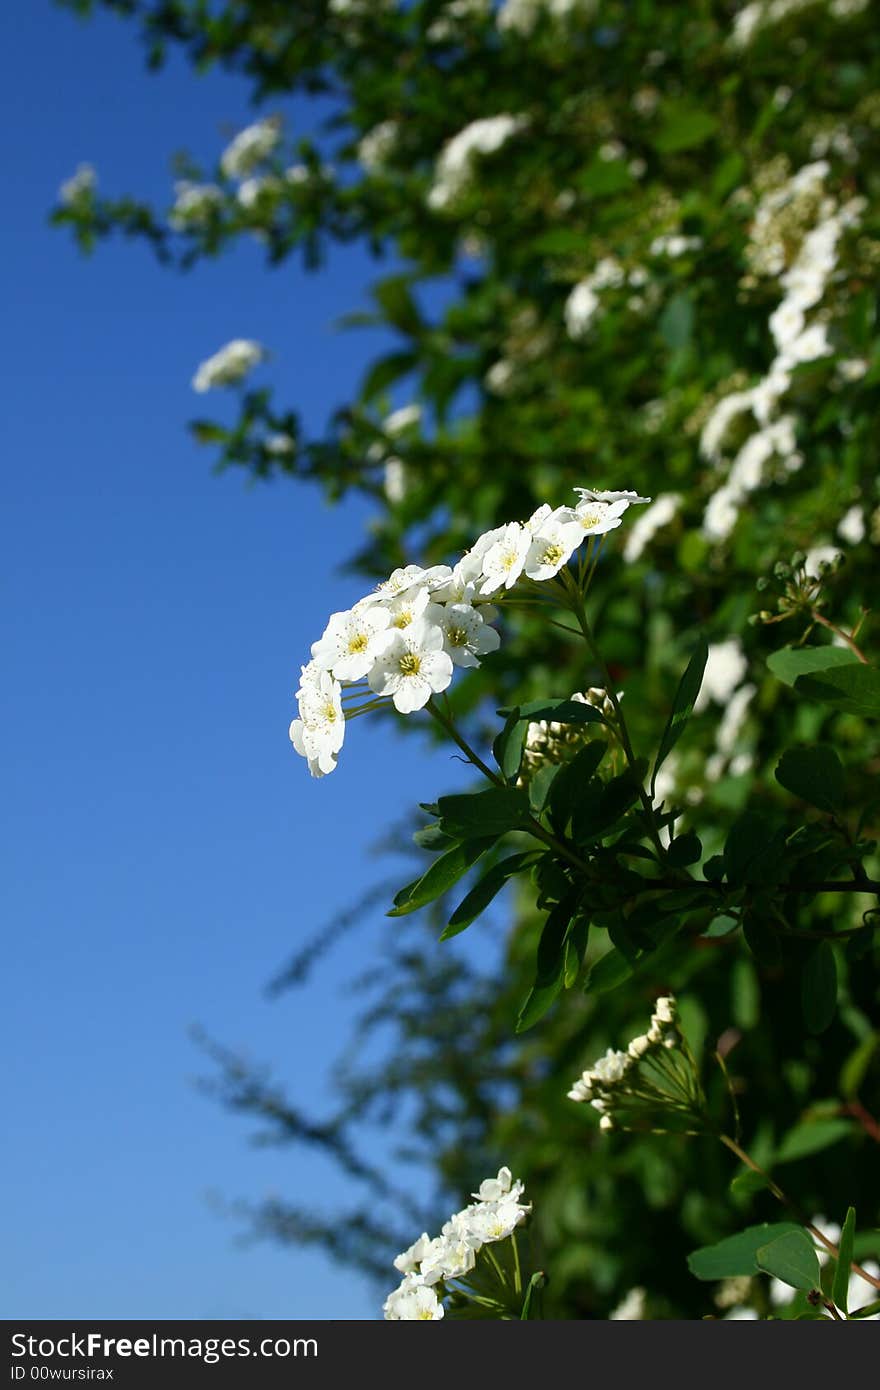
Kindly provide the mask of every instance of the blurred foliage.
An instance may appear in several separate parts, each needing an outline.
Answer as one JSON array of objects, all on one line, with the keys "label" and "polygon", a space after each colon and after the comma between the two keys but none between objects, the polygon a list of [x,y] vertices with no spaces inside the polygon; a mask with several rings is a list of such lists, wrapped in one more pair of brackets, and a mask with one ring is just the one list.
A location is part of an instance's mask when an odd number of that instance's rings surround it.
[{"label": "blurred foliage", "polygon": [[[643,1028],[658,990],[676,992],[694,1051],[709,1054],[721,1038],[748,1148],[759,1161],[785,1167],[785,1187],[804,1210],[840,1223],[853,1203],[862,1230],[880,1225],[876,1172],[880,1091],[876,894],[785,893],[742,866],[801,831],[818,857],[830,837],[839,850],[807,883],[850,869],[877,879],[877,723],[856,664],[835,666],[849,636],[877,664],[873,604],[880,528],[878,468],[880,197],[880,27],[876,3],[836,0],[756,6],[748,37],[732,0],[601,0],[556,17],[538,2],[522,28],[501,25],[494,6],[429,0],[403,5],[270,0],[103,0],[139,26],[153,67],[178,45],[199,70],[216,63],[248,75],[263,113],[281,117],[293,92],[321,96],[308,136],[281,135],[245,194],[242,179],[179,160],[175,176],[220,190],[207,211],[189,219],[87,186],[68,192],[53,215],[87,250],[116,231],[146,240],[165,262],[189,267],[253,236],[276,267],[297,251],[315,268],[332,242],[360,240],[392,265],[349,321],[389,328],[396,347],[370,365],[357,396],[313,440],[269,387],[244,387],[233,427],[202,418],[192,428],[225,466],[319,482],[333,498],[355,488],[375,499],[377,518],[352,564],[373,580],[400,564],[446,562],[491,525],[569,500],[574,485],[675,495],[666,519],[636,547],[629,519],[596,572],[589,609],[638,750],[657,748],[681,672],[701,633],[731,656],[736,676],[708,688],[657,790],[678,813],[680,839],[698,821],[700,878],[767,889],[750,923],[708,914],[603,992],[570,988],[531,1031],[515,1033],[545,915],[525,882],[501,909],[498,969],[477,971],[456,943],[436,944],[444,904],[395,926],[362,990],[363,1015],[339,1069],[336,1113],[322,1124],[220,1049],[217,1091],[226,1104],[263,1122],[270,1141],[318,1144],[364,1186],[360,1212],[320,1216],[280,1202],[252,1213],[258,1230],[323,1246],[374,1275],[502,1161],[527,1180],[551,1317],[604,1317],[634,1285],[647,1288],[649,1316],[717,1315],[711,1288],[691,1278],[685,1255],[748,1224],[782,1219],[770,1193],[738,1180],[735,1162],[707,1138],[599,1135],[594,1112],[565,1098],[582,1066]],[[536,617],[517,617],[515,638],[458,684],[453,704],[473,743],[485,746],[497,706],[585,690],[600,675],[579,646]],[[771,319],[811,229],[843,217],[813,322],[824,325],[829,347],[796,363],[765,413],[741,411],[707,440],[720,400],[761,386],[779,365]],[[380,1164],[356,1157],[373,1132],[408,1136],[396,1154],[434,1176],[438,1194],[425,1211],[388,1189]],[[521,119],[497,150],[461,160],[452,192],[436,196],[450,142],[470,123],[507,114]],[[784,416],[795,442],[760,456],[719,528],[711,510],[750,437]],[[302,985],[319,955],[321,934],[279,979]],[[781,904],[799,933],[780,945],[766,925]],[[725,1106],[723,1077],[706,1063],[710,1106]],[[596,302],[579,319],[571,291],[586,284]],[[827,1009],[828,953],[837,976],[837,1008]],[[389,411],[416,402],[404,423]],[[590,942],[588,970],[605,946]]]}]

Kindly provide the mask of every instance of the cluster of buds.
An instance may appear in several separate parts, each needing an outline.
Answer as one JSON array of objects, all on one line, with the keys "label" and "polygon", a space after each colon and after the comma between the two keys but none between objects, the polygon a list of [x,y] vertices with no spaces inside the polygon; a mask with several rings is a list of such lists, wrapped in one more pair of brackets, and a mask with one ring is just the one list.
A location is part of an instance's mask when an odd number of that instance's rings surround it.
[{"label": "cluster of buds", "polygon": [[581,1075],[567,1094],[574,1102],[588,1102],[601,1116],[601,1130],[649,1130],[653,1132],[703,1132],[706,1127],[706,1104],[694,1058],[679,1027],[676,1001],[671,995],[658,998],[648,1032],[632,1039],[625,1051],[610,1050]]},{"label": "cluster of buds", "polygon": [[844,561],[843,553],[835,546],[816,546],[809,552],[796,551],[788,562],[782,561],[776,563],[771,576],[761,576],[756,583],[759,592],[776,593],[776,609],[763,609],[751,619],[752,624],[771,625],[800,614],[808,616],[824,603],[823,591],[828,582],[833,580]]},{"label": "cluster of buds", "polygon": [[[555,721],[540,720],[529,722],[524,747],[524,754],[518,783],[519,787],[526,787],[537,772],[547,764],[556,765],[570,761],[581,748],[595,736],[597,726],[588,724],[580,725],[559,723]],[[570,697],[573,702],[586,704],[598,709],[613,728],[615,716],[614,704],[605,689],[593,687],[584,692],[576,692]]]}]

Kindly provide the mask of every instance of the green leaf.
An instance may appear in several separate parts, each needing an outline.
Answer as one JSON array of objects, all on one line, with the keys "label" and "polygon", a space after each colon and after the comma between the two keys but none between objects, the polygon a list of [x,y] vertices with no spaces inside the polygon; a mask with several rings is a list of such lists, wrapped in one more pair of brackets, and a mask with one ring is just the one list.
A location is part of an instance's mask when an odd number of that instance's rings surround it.
[{"label": "green leaf", "polygon": [[410,289],[410,277],[403,275],[396,275],[376,283],[372,288],[372,295],[381,308],[388,323],[409,336],[420,336],[424,326],[419,310]]},{"label": "green leaf", "polygon": [[759,1191],[764,1190],[768,1187],[769,1179],[762,1173],[758,1173],[750,1169],[746,1169],[734,1176],[730,1183],[730,1191],[732,1195],[742,1197],[750,1197]]},{"label": "green leaf", "polygon": [[742,923],[743,936],[754,958],[763,966],[771,969],[776,967],[781,961],[781,947],[778,936],[770,919],[764,914],[749,908],[743,912]]},{"label": "green leaf", "polygon": [[708,648],[705,637],[701,636],[679,684],[668,721],[664,730],[654,767],[651,783],[651,795],[653,800],[656,779],[660,768],[680,737],[689,719],[699,692],[708,655]]},{"label": "green leaf", "polygon": [[723,853],[726,877],[731,884],[762,883],[771,883],[778,880],[781,870],[779,837],[773,824],[767,817],[758,812],[746,810],[733,824],[728,834]]},{"label": "green leaf", "polygon": [[824,672],[820,675],[800,675],[794,683],[796,692],[846,711],[872,718],[880,718],[880,671],[860,663],[850,663]]},{"label": "green leaf", "polygon": [[432,851],[448,848],[454,841],[434,824],[430,824],[415,831],[413,835],[413,841],[420,848]]},{"label": "green leaf", "polygon": [[840,1078],[840,1091],[848,1100],[856,1097],[862,1085],[866,1073],[880,1042],[880,1032],[871,1032],[863,1039],[849,1056],[841,1069]]},{"label": "green leaf", "polygon": [[796,1125],[784,1135],[774,1156],[774,1164],[780,1164],[795,1161],[821,1151],[853,1134],[853,1125],[851,1121],[841,1118],[827,1118],[829,1119],[806,1120]]},{"label": "green leaf", "polygon": [[588,973],[584,987],[585,993],[604,993],[616,988],[632,975],[632,964],[617,948],[613,947],[595,962]]},{"label": "green leaf", "polygon": [[[640,785],[631,770],[627,770],[605,783],[587,784],[582,797],[574,806],[572,814],[572,836],[577,844],[582,845],[608,833],[620,820],[639,797]],[[598,789],[598,797],[593,793]]]},{"label": "green leaf", "polygon": [[527,866],[533,858],[533,851],[511,855],[489,869],[470,891],[455,910],[440,937],[441,941],[447,940],[466,929],[486,908],[511,877],[515,875]]},{"label": "green leaf", "polygon": [[[529,702],[519,707],[519,718],[528,721],[537,721],[544,720],[572,724],[595,723],[607,724],[601,712],[593,706],[566,698],[558,700]],[[499,715],[510,715],[512,710],[498,710]]]},{"label": "green leaf", "polygon": [[799,676],[827,670],[834,667],[857,663],[857,659],[853,653],[847,649],[827,645],[822,647],[784,648],[771,654],[767,659],[767,667],[777,678],[792,687]]},{"label": "green leaf", "polygon": [[530,778],[527,788],[530,806],[536,814],[541,814],[545,808],[549,796],[556,780],[562,769],[559,764],[547,764],[542,767]]},{"label": "green leaf", "polygon": [[[594,738],[580,749],[573,759],[562,767],[551,789],[549,801],[549,807],[553,822],[559,829],[564,829],[570,819],[575,806],[583,796],[607,750],[607,744],[603,739]],[[602,792],[597,783],[596,789],[597,797]]]},{"label": "green leaf", "polygon": [[836,1263],[832,1287],[832,1296],[834,1303],[848,1316],[848,1290],[854,1246],[856,1213],[852,1205],[848,1209],[838,1246],[839,1257]]},{"label": "green leaf", "polygon": [[523,746],[529,721],[521,716],[518,706],[508,714],[504,727],[493,742],[493,755],[505,779],[509,782],[516,782],[522,758]]},{"label": "green leaf", "polygon": [[689,831],[677,837],[670,843],[667,853],[668,862],[675,867],[686,867],[699,861],[702,853],[702,843],[694,831]]},{"label": "green leaf", "polygon": [[794,795],[814,806],[829,811],[841,805],[845,794],[845,777],[842,765],[834,749],[828,745],[822,744],[813,747],[788,749],[778,763],[775,773],[776,780]]},{"label": "green leaf", "polygon": [[811,1239],[801,1227],[779,1236],[756,1251],[756,1263],[761,1270],[794,1288],[809,1291],[819,1286],[821,1275],[817,1255]]},{"label": "green leaf", "polygon": [[575,983],[580,972],[588,941],[590,921],[586,916],[577,916],[572,921],[566,934],[564,953],[564,988],[569,989]]},{"label": "green leaf", "polygon": [[803,1016],[808,1031],[816,1036],[828,1028],[836,1012],[838,980],[834,951],[828,941],[821,941],[811,950],[804,963],[801,976],[801,996]]},{"label": "green leaf", "polygon": [[665,343],[674,351],[687,347],[692,340],[694,323],[694,308],[690,295],[682,291],[672,296],[660,316],[658,323],[658,330]]},{"label": "green leaf", "polygon": [[490,838],[482,838],[455,845],[437,859],[423,875],[399,891],[394,897],[394,906],[386,915],[393,917],[407,915],[439,897],[463,877],[477,860],[495,842]]},{"label": "green leaf", "polygon": [[538,945],[535,983],[521,1009],[516,1026],[516,1033],[524,1032],[542,1017],[561,991],[564,983],[565,961],[565,945],[577,896],[574,890],[551,910],[544,925]]},{"label": "green leaf", "polygon": [[537,1320],[542,1318],[542,1292],[547,1282],[547,1278],[542,1270],[532,1275],[526,1290],[522,1306],[520,1320]]},{"label": "green leaf", "polygon": [[756,1257],[758,1250],[780,1237],[793,1232],[803,1234],[803,1228],[791,1222],[758,1224],[707,1247],[703,1247],[691,1253],[687,1261],[690,1272],[698,1279],[708,1281],[753,1275],[758,1272]]},{"label": "green leaf", "polygon": [[527,823],[530,815],[528,797],[524,790],[513,788],[491,788],[477,793],[450,795],[438,799],[440,829],[457,838],[471,838],[477,835],[498,837],[508,831],[521,828]]},{"label": "green leaf", "polygon": [[657,150],[664,155],[697,147],[713,136],[719,127],[718,119],[707,111],[683,104],[667,108],[664,122],[653,142]]},{"label": "green leaf", "polygon": [[407,351],[401,351],[386,355],[376,360],[370,368],[362,382],[360,395],[364,401],[370,401],[380,395],[401,378],[415,369],[418,359],[415,353]]}]

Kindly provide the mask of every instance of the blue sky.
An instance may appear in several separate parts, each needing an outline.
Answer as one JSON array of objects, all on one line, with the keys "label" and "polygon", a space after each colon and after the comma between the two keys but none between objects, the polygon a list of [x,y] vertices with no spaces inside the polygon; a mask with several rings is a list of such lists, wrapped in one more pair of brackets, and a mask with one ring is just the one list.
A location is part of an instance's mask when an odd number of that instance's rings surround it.
[{"label": "blue sky", "polygon": [[368,852],[378,830],[449,782],[448,760],[365,721],[354,726],[339,773],[315,784],[286,741],[298,668],[329,613],[357,597],[357,583],[336,573],[369,518],[364,502],[330,510],[315,491],[288,483],[251,487],[242,474],[211,475],[212,454],[189,441],[185,423],[209,403],[228,415],[229,401],[193,396],[189,383],[196,364],[234,336],[257,337],[274,353],[267,374],[314,429],[353,387],[380,338],[332,332],[333,320],[361,303],[372,266],[357,248],[336,253],[320,276],[266,270],[256,243],[186,277],[157,268],[144,247],[113,242],[84,262],[65,233],[45,223],[59,183],[84,159],[96,164],[103,189],[168,201],[171,153],[185,146],[208,163],[251,114],[245,83],[219,74],[196,80],[180,59],[157,77],[146,74],[133,27],[104,14],[85,25],[45,0],[2,9],[0,53],[7,104],[6,209],[0,230],[5,271],[2,562],[5,964],[3,1029],[5,1113],[0,1309],[9,1318],[369,1318],[377,1314],[369,1288],[316,1253],[239,1244],[240,1227],[215,1212],[208,1195],[256,1200],[273,1191],[324,1210],[346,1198],[344,1183],[318,1157],[251,1146],[247,1126],[198,1093],[193,1080],[209,1069],[187,1034],[193,1024],[252,1057],[273,1062],[300,1102],[326,1114],[329,1068],[356,1004],[341,988],[378,939],[367,930],[318,974],[309,990],[272,1004],[261,994],[267,979],[312,930],[385,869]]}]

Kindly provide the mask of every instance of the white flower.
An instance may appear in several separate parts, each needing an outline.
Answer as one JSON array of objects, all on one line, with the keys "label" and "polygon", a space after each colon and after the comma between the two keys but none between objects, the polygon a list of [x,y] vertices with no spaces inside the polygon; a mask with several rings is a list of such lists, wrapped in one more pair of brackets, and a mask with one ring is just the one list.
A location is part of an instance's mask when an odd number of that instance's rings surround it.
[{"label": "white flower", "polygon": [[639,515],[628,535],[624,547],[623,556],[626,561],[631,562],[639,558],[656,532],[666,526],[673,520],[683,501],[682,495],[678,493],[661,493],[643,513]]},{"label": "white flower", "polygon": [[621,1302],[609,1315],[609,1320],[645,1320],[645,1307],[646,1293],[643,1287],[637,1286],[629,1291]]},{"label": "white flower", "polygon": [[270,454],[277,457],[290,456],[295,450],[295,442],[291,436],[283,432],[277,432],[270,435],[265,439],[263,447]]},{"label": "white flower", "polygon": [[622,1080],[628,1069],[631,1061],[627,1053],[609,1048],[604,1057],[600,1058],[593,1066],[591,1070],[593,1075],[605,1085],[612,1085]]},{"label": "white flower", "polygon": [[223,173],[227,178],[241,178],[248,174],[274,151],[281,138],[280,123],[277,118],[268,118],[255,123],[240,131],[224,151],[221,157],[220,166]]},{"label": "white flower", "polygon": [[288,733],[296,751],[307,759],[312,776],[320,777],[333,771],[344,740],[345,724],[341,701],[341,685],[327,672],[310,673],[306,679],[309,668],[304,668],[299,700],[300,718],[293,720]]},{"label": "white flower", "polygon": [[837,534],[850,545],[858,545],[865,537],[865,520],[863,508],[856,503],[846,511],[837,528]]},{"label": "white flower", "polygon": [[392,412],[384,421],[384,429],[387,434],[395,436],[416,425],[420,422],[422,414],[422,406],[417,403],[411,403]]},{"label": "white flower", "polygon": [[395,629],[404,630],[424,616],[429,603],[430,593],[428,586],[408,589],[404,594],[385,601],[382,606],[388,617],[388,627]]},{"label": "white flower", "polygon": [[444,1308],[433,1289],[425,1286],[420,1286],[405,1290],[389,1301],[393,1307],[393,1311],[385,1313],[386,1319],[401,1320],[438,1320],[444,1318]]},{"label": "white flower", "polygon": [[838,548],[828,544],[820,544],[807,551],[804,563],[804,572],[813,579],[819,579],[824,566],[833,564],[840,556],[842,552]]},{"label": "white flower", "polygon": [[736,687],[740,685],[747,673],[748,664],[738,638],[734,637],[718,643],[709,643],[707,660],[700,691],[694,704],[694,712],[699,713],[706,708],[710,700],[722,705],[726,704]]},{"label": "white flower", "polygon": [[770,330],[778,350],[783,350],[799,337],[803,330],[805,321],[803,309],[790,299],[785,298],[769,319]]},{"label": "white flower", "polygon": [[402,1274],[408,1274],[414,1271],[428,1253],[431,1243],[431,1239],[427,1233],[423,1233],[416,1242],[394,1259],[394,1265]]},{"label": "white flower", "polygon": [[528,117],[499,114],[476,120],[463,129],[444,146],[438,159],[433,184],[428,194],[428,206],[437,211],[444,211],[465,191],[471,179],[477,157],[491,155],[501,148],[511,137],[525,129],[528,123]]},{"label": "white flower", "polygon": [[700,452],[707,458],[714,461],[720,456],[720,451],[733,421],[748,410],[752,402],[752,393],[748,391],[741,391],[728,394],[717,402],[704,426],[700,439]]},{"label": "white flower", "polygon": [[780,357],[787,364],[810,362],[835,351],[828,340],[827,325],[821,321],[808,326],[799,336],[789,343]]},{"label": "white flower", "polygon": [[[848,1290],[848,1307],[850,1312],[855,1311],[878,1299],[878,1292],[877,1288],[870,1285],[858,1274],[854,1272],[850,1275]],[[863,1265],[865,1272],[876,1278],[880,1278],[880,1266],[874,1260],[864,1260]],[[863,1319],[867,1321],[880,1320],[880,1313],[875,1313]],[[838,1235],[830,1237],[835,1243],[840,1239]]]},{"label": "white flower", "polygon": [[484,1243],[492,1243],[506,1238],[526,1219],[531,1207],[520,1205],[514,1194],[510,1193],[495,1201],[483,1202],[473,1215],[472,1226]]},{"label": "white flower", "polygon": [[390,119],[379,123],[363,136],[357,146],[357,157],[363,168],[369,172],[379,169],[386,163],[393,151],[399,136],[399,127],[396,121]]},{"label": "white flower", "polygon": [[367,675],[385,643],[389,624],[388,610],[377,605],[338,612],[332,615],[321,638],[312,645],[311,654],[317,666],[332,673],[338,680],[355,681]]},{"label": "white flower", "polygon": [[570,509],[558,509],[557,513],[551,513],[536,523],[532,520],[528,525],[531,536],[524,563],[526,576],[537,581],[544,581],[556,575],[584,539],[584,529],[580,520],[573,520]]},{"label": "white flower", "polygon": [[263,199],[276,196],[282,189],[281,181],[273,175],[255,175],[245,179],[238,188],[237,199],[240,205],[247,210],[252,210]]},{"label": "white flower", "polygon": [[582,535],[601,535],[619,526],[624,512],[628,509],[629,501],[621,500],[612,502],[594,501],[586,497],[573,510],[572,516],[581,527]]},{"label": "white flower", "polygon": [[497,631],[486,623],[481,613],[469,603],[449,603],[444,606],[432,604],[426,612],[426,619],[442,631],[444,649],[456,666],[467,667],[476,667],[480,665],[479,657],[497,650],[500,645],[500,637]]},{"label": "white flower", "polygon": [[443,633],[439,627],[420,622],[402,631],[394,630],[382,652],[377,658],[368,676],[371,689],[380,696],[390,695],[396,708],[400,713],[409,713],[423,707],[433,694],[445,690],[451,682],[453,671],[453,661],[443,649]]},{"label": "white flower", "polygon": [[512,1174],[510,1169],[505,1166],[498,1170],[497,1177],[487,1179],[482,1182],[477,1192],[472,1195],[482,1202],[496,1201],[503,1196],[510,1192],[512,1184]]},{"label": "white flower", "polygon": [[204,225],[224,201],[222,190],[214,184],[199,184],[188,181],[178,181],[175,185],[175,202],[169,214],[169,223],[176,231]]},{"label": "white flower", "polygon": [[531,535],[525,527],[515,522],[504,527],[501,534],[486,550],[482,558],[481,581],[478,587],[481,594],[489,596],[503,587],[510,589],[521,576],[531,541]]},{"label": "white flower", "polygon": [[97,173],[92,165],[85,163],[81,163],[72,176],[61,184],[58,192],[59,200],[69,207],[94,192],[97,186]]},{"label": "white flower", "polygon": [[254,340],[236,339],[231,341],[211,357],[200,364],[192,381],[193,390],[202,393],[218,386],[232,385],[240,381],[259,363],[263,360],[266,354],[263,346]]},{"label": "white flower", "polygon": [[497,395],[504,396],[509,392],[515,383],[516,369],[514,364],[508,359],[500,359],[489,367],[484,376],[484,383],[488,390]]},{"label": "white flower", "polygon": [[576,339],[585,336],[600,305],[599,297],[589,280],[583,280],[574,286],[567,299],[563,310],[567,332],[571,338]]}]

